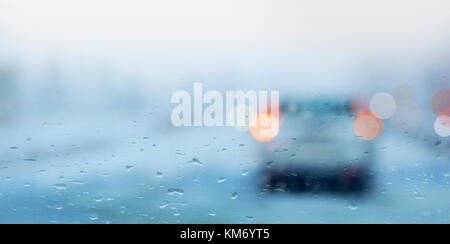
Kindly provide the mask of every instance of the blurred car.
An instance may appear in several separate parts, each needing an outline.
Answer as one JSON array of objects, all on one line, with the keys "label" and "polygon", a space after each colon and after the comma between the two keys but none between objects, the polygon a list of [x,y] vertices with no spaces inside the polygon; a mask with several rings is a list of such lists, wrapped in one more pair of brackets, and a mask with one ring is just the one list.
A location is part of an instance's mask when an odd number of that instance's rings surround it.
[{"label": "blurred car", "polygon": [[262,172],[261,182],[263,187],[268,190],[317,191],[364,192],[371,184],[371,170],[375,156],[372,149],[374,141],[363,141],[354,134],[354,116],[352,112],[351,102],[344,100],[328,100],[318,99],[313,101],[303,101],[285,102],[281,104],[282,111],[280,131],[278,136],[272,141],[264,144],[260,155],[265,163]]}]

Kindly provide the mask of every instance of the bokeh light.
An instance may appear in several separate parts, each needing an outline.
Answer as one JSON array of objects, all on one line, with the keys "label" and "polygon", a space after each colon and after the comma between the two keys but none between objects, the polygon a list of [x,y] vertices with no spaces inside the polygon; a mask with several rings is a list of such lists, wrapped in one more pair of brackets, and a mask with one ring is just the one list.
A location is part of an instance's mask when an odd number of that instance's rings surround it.
[{"label": "bokeh light", "polygon": [[441,124],[445,126],[450,128],[450,107],[449,107],[445,109],[444,109],[440,115],[439,117]]},{"label": "bokeh light", "polygon": [[450,127],[447,127],[442,124],[440,119],[438,118],[437,118],[434,124],[434,129],[437,134],[442,137],[449,137],[450,135]]},{"label": "bokeh light", "polygon": [[382,133],[384,128],[384,124],[379,115],[371,111],[364,111],[357,116],[354,123],[354,129],[357,136],[362,139],[365,140],[369,141],[377,139]]},{"label": "bokeh light", "polygon": [[[278,134],[280,125],[279,120],[275,117],[277,116],[271,116],[270,114],[262,113],[264,114],[260,114],[256,117],[255,117],[250,125],[250,132],[253,137],[258,141],[264,143],[272,141]],[[265,118],[264,117],[268,118],[268,126],[265,126],[260,123],[261,122],[261,118]],[[269,131],[271,136],[267,136],[267,135],[268,130]]]},{"label": "bokeh light", "polygon": [[423,119],[423,113],[419,106],[416,103],[402,106],[398,106],[395,114],[391,118],[392,126],[398,130],[403,133],[410,133],[415,131],[421,126]]},{"label": "bokeh light", "polygon": [[[280,125],[284,125],[283,124],[285,120],[285,117],[283,112],[282,107],[281,105],[278,105],[278,109],[279,123]],[[268,109],[268,114],[272,114],[272,108],[271,105]]]},{"label": "bokeh light", "polygon": [[439,116],[440,116],[443,111],[448,108],[450,108],[450,90],[446,89],[447,90],[441,90],[436,93],[433,97],[432,102],[432,108],[435,114]]},{"label": "bokeh light", "polygon": [[357,113],[365,111],[369,110],[369,104],[368,99],[364,96],[358,96],[351,101],[351,113],[354,115],[359,114]]},{"label": "bokeh light", "polygon": [[415,89],[408,85],[401,85],[396,88],[393,93],[393,96],[395,100],[398,105],[410,105],[415,103],[416,95],[414,90]]},{"label": "bokeh light", "polygon": [[371,98],[370,105],[370,110],[376,113],[373,113],[379,115],[381,119],[387,119],[391,117],[392,117],[396,110],[397,105],[395,100],[393,96],[387,93],[379,93],[375,95]]}]

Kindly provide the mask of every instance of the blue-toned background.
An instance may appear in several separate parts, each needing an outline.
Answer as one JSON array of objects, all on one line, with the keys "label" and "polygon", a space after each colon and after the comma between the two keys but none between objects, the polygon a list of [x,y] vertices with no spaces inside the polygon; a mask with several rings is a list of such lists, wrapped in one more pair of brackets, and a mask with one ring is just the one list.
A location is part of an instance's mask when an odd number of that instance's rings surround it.
[{"label": "blue-toned background", "polygon": [[[236,1],[196,0],[143,1],[69,0],[0,0],[0,223],[450,223],[450,186],[449,139],[438,135],[433,127],[437,117],[432,110],[432,98],[437,91],[450,88],[450,2],[443,0],[343,1],[243,0]],[[280,100],[305,100],[323,97],[353,99],[360,96],[370,97],[379,92],[393,93],[396,87],[406,85],[414,89],[416,102],[424,117],[417,129],[404,133],[386,119],[383,134],[374,141],[370,154],[376,155],[373,169],[374,185],[369,194],[363,196],[330,192],[314,192],[294,193],[287,191],[268,193],[259,186],[260,171],[268,164],[260,154],[262,145],[248,133],[229,128],[173,128],[169,116],[175,105],[170,103],[170,95],[177,90],[192,91],[193,82],[201,82],[206,90],[280,90]],[[348,145],[342,144],[342,150],[348,150]],[[328,136],[336,138],[337,131]]]}]

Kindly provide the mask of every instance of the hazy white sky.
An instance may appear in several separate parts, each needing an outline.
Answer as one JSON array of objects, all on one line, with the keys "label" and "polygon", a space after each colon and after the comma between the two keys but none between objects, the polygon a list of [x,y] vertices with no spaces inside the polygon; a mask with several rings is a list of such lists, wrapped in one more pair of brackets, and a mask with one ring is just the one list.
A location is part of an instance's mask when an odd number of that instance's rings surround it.
[{"label": "hazy white sky", "polygon": [[[349,80],[348,73],[365,72],[359,67],[355,67],[361,56],[370,56],[369,60],[376,65],[389,64],[388,68],[400,70],[401,67],[390,67],[394,61],[414,76],[408,62],[425,62],[436,54],[447,53],[450,41],[450,1],[446,0],[288,0],[122,0],[0,0],[0,33],[6,46],[0,47],[0,51],[8,51],[14,55],[19,55],[22,63],[40,59],[63,67],[68,62],[74,62],[70,70],[76,74],[78,66],[85,72],[89,62],[95,64],[93,69],[104,71],[112,68],[113,72],[139,70],[156,79],[199,81],[210,74],[215,73],[214,79],[233,79],[234,74],[260,81],[265,79],[272,85],[277,80],[299,79],[303,81],[312,79],[335,81]],[[106,62],[111,66],[104,67],[97,64]],[[155,73],[159,73],[162,77],[155,78]],[[336,88],[343,83],[335,82]],[[80,77],[78,81],[89,80]],[[297,78],[300,73],[304,78]]]},{"label": "hazy white sky", "polygon": [[156,49],[178,50],[188,49],[211,50],[220,49],[224,46],[232,48],[305,49],[312,47],[323,48],[343,48],[394,47],[401,46],[410,48],[441,44],[448,40],[448,30],[450,26],[450,0],[381,0],[375,1],[353,0],[317,0],[313,1],[289,0],[229,0],[225,1],[207,0],[167,0],[163,1],[143,0],[0,0],[0,19],[3,31],[12,40],[17,43],[65,49],[81,46],[99,50],[103,48],[126,49],[135,48],[152,50]]}]

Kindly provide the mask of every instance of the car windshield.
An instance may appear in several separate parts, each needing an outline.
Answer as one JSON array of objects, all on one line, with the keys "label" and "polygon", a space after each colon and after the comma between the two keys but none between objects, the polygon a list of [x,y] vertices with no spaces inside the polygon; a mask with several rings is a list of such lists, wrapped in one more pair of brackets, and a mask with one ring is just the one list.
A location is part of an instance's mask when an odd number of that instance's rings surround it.
[{"label": "car windshield", "polygon": [[432,0],[428,1],[382,0],[370,3],[354,0],[293,1],[289,0],[200,0],[140,1],[80,0],[76,1],[48,0],[0,0],[0,223],[65,223],[239,224],[332,223],[450,223],[450,166],[449,162],[450,110],[450,1]]}]

